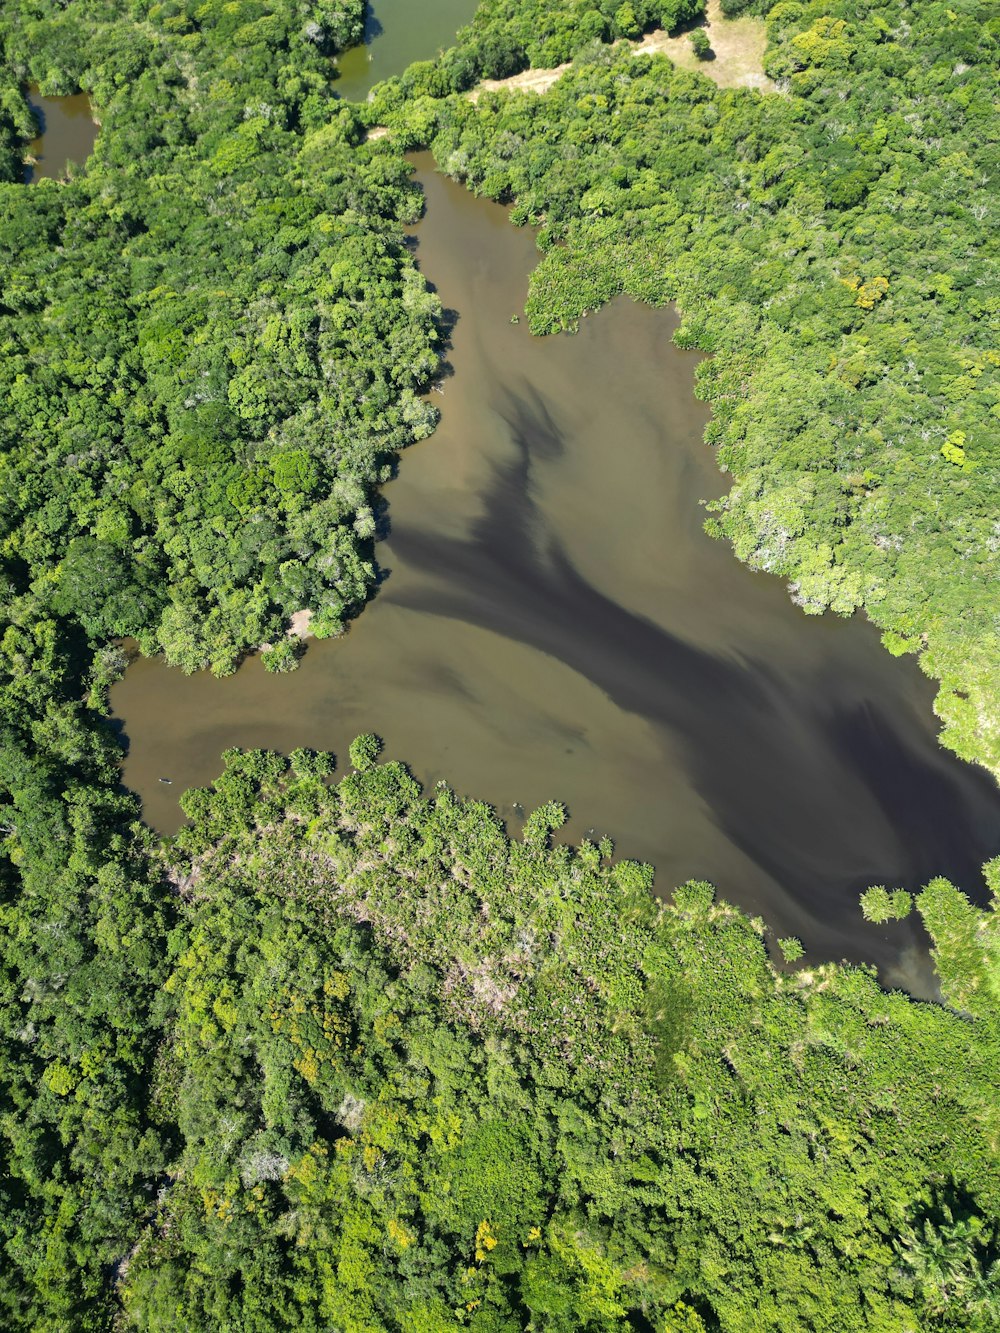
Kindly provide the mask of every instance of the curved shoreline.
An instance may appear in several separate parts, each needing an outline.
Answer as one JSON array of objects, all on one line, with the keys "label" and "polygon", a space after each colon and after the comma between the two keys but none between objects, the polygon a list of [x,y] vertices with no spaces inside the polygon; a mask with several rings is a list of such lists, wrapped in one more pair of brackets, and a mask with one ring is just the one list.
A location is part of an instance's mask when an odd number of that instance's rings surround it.
[{"label": "curved shoreline", "polygon": [[[694,54],[687,31],[672,36],[661,28],[646,34],[637,41],[628,43],[634,56],[664,54],[680,67],[701,73],[723,88],[744,87],[766,93],[778,93],[780,88],[764,73],[762,62],[767,40],[766,27],[762,20],[751,17],[728,19],[722,13],[720,0],[708,0],[704,30],[709,33],[713,55],[711,60],[699,60]],[[549,69],[531,68],[503,79],[483,79],[464,95],[475,104],[483,93],[502,91],[545,93],[573,66],[571,61]],[[375,141],[391,134],[388,126],[374,126],[367,131],[366,141]]]}]

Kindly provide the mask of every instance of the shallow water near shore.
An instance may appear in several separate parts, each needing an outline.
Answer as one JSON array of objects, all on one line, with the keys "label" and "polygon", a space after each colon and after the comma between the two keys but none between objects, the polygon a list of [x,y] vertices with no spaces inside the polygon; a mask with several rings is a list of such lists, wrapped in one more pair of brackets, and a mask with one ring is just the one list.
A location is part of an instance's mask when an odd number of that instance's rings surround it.
[{"label": "shallow water near shore", "polygon": [[366,6],[364,43],[338,55],[335,61],[338,75],[333,89],[346,100],[363,101],[377,82],[401,73],[414,61],[434,59],[439,52],[453,45],[457,30],[471,21],[480,0],[394,0],[376,0]]},{"label": "shallow water near shore", "polygon": [[620,854],[653,861],[661,894],[689,877],[711,879],[724,897],[761,916],[777,934],[798,934],[814,957],[877,962],[886,981],[931,994],[925,943],[914,922],[878,929],[862,922],[856,896],[872,882],[914,888],[940,872],[982,897],[981,862],[1000,849],[1000,793],[986,772],[960,762],[937,746],[931,686],[910,659],[891,659],[865,622],[803,616],[778,580],[750,572],[703,532],[701,501],[717,497],[727,485],[702,437],[708,413],[691,392],[696,356],[671,344],[677,316],[619,300],[585,321],[577,337],[532,338],[520,313],[536,254],[531,233],[511,227],[504,209],[435,174],[424,155],[418,159],[428,212],[414,232],[419,265],[456,317],[437,433],[401,455],[398,477],[385,490],[390,535],[376,549],[386,577],[375,598],[341,640],[311,644],[297,673],[271,677],[254,658],[230,679],[183,675],[160,661],[136,660],[111,696],[130,745],[123,780],[143,796],[145,818],[168,833],[180,825],[179,793],[215,778],[228,745],[330,748],[344,761],[352,736],[373,729],[424,784],[446,779],[464,793],[492,801],[516,833],[520,811],[552,798],[567,802],[570,838],[609,833]]},{"label": "shallow water near shore", "polygon": [[89,97],[84,93],[62,96],[43,97],[33,85],[28,91],[28,100],[41,122],[41,135],[30,143],[29,152],[33,160],[25,165],[25,182],[30,183],[42,178],[60,179],[66,175],[67,163],[82,165],[93,150],[99,127],[93,119],[93,113]]}]

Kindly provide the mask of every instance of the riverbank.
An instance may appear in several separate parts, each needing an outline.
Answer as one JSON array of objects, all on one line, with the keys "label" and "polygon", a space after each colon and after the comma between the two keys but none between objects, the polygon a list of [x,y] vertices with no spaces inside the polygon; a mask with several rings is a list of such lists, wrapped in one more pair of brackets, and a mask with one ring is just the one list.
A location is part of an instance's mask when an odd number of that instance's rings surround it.
[{"label": "riverbank", "polygon": [[[766,26],[762,20],[748,16],[730,20],[723,15],[720,0],[709,0],[704,27],[711,43],[712,57],[703,61],[696,56],[687,32],[673,35],[661,30],[654,31],[631,43],[620,42],[617,46],[628,47],[634,56],[664,54],[678,66],[704,75],[723,88],[745,87],[767,93],[779,92],[776,84],[764,73],[763,60],[767,42]],[[475,104],[485,92],[532,92],[543,95],[573,66],[571,61],[549,69],[529,69],[503,79],[483,79],[465,95]],[[373,142],[391,133],[387,126],[374,126],[367,131],[367,139]]]},{"label": "riverbank", "polygon": [[[703,74],[722,88],[743,87],[774,93],[777,85],[764,73],[763,59],[767,41],[766,26],[762,20],[746,16],[730,20],[722,14],[720,0],[708,0],[704,29],[711,43],[712,55],[710,59],[700,60],[695,54],[687,32],[672,35],[662,30],[651,32],[629,45],[634,56],[664,54],[680,67]],[[505,79],[481,81],[468,95],[475,102],[483,93],[498,91],[526,91],[545,93],[572,65],[571,61],[550,70],[530,69]]]},{"label": "riverbank", "polygon": [[1000,847],[1000,798],[986,777],[939,750],[931,710],[932,689],[911,662],[890,659],[870,625],[800,615],[778,580],[750,572],[703,532],[704,502],[725,485],[702,438],[709,412],[691,392],[700,357],[674,345],[675,313],[618,299],[584,322],[575,338],[533,338],[520,312],[537,255],[534,232],[509,225],[509,212],[435,172],[429,154],[413,156],[427,207],[410,235],[417,264],[455,319],[435,434],[406,450],[384,494],[386,538],[374,550],[385,577],[361,616],[339,638],[314,641],[290,675],[271,675],[255,657],[226,679],[182,674],[159,660],[135,661],[111,696],[130,742],[123,780],[143,797],[145,819],[167,833],[180,823],[179,793],[213,780],[228,747],[320,747],[343,756],[354,734],[375,728],[429,790],[442,777],[491,803],[516,831],[526,810],[557,797],[570,807],[569,838],[607,832],[623,853],[654,863],[663,893],[692,875],[705,876],[780,933],[801,937],[813,959],[851,957],[878,964],[891,982],[926,994],[927,956],[911,921],[876,932],[862,926],[856,895],[873,882],[912,888],[940,871],[973,890],[983,861]]}]

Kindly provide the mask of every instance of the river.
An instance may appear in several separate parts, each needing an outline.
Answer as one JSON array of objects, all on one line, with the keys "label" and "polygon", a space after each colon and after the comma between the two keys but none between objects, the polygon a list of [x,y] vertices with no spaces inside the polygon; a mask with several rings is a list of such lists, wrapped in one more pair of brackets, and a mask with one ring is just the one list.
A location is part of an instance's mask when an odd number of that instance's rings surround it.
[{"label": "river", "polygon": [[804,617],[778,581],[739,566],[728,547],[705,536],[701,503],[726,487],[702,438],[707,413],[691,392],[696,356],[672,346],[676,316],[619,300],[584,322],[578,336],[538,339],[510,318],[521,310],[536,252],[531,233],[510,226],[506,211],[436,174],[426,155],[418,160],[428,211],[415,231],[418,262],[456,317],[437,433],[405,452],[386,494],[389,536],[376,550],[386,577],[376,597],[341,640],[311,645],[297,673],[272,677],[255,658],[229,679],[184,675],[158,660],[136,660],[111,696],[130,746],[123,778],[143,796],[146,819],[167,833],[179,825],[178,793],[217,776],[226,746],[331,747],[342,759],[354,734],[374,729],[425,784],[445,777],[462,792],[492,801],[516,829],[519,812],[553,797],[569,804],[570,834],[609,833],[620,853],[653,861],[661,893],[688,877],[705,877],[780,933],[799,934],[813,955],[876,961],[889,981],[926,989],[926,948],[913,922],[880,929],[862,923],[856,895],[872,882],[915,887],[941,872],[982,895],[981,861],[1000,850],[1000,794],[986,772],[959,762],[937,746],[930,685],[910,659],[892,659],[864,621]]}]

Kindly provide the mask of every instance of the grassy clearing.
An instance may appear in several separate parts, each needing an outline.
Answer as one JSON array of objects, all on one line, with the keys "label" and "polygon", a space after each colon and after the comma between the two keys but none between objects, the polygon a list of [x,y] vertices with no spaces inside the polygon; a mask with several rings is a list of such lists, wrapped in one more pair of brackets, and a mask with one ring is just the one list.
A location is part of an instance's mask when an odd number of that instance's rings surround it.
[{"label": "grassy clearing", "polygon": [[[672,37],[660,29],[632,44],[633,54],[650,53],[664,54],[680,67],[702,73],[721,87],[745,87],[767,92],[777,92],[776,85],[764,74],[763,59],[767,40],[766,27],[761,19],[746,16],[729,20],[722,15],[720,0],[708,0],[705,28],[711,44],[712,58],[701,61],[695,54],[687,32]],[[485,92],[502,90],[544,93],[571,67],[566,63],[551,69],[529,69],[502,80],[483,80],[466,95],[474,102]],[[366,138],[373,140],[383,137],[389,132],[384,126],[370,128]]]},{"label": "grassy clearing", "polygon": [[[754,17],[724,18],[719,0],[708,0],[705,28],[714,54],[710,60],[699,60],[693,50],[688,33],[671,36],[660,30],[648,34],[633,45],[634,54],[649,53],[665,54],[680,67],[701,72],[721,87],[747,87],[776,92],[775,84],[764,74],[763,61],[767,38],[764,21]],[[482,92],[506,89],[545,93],[569,67],[568,63],[552,69],[531,69],[502,80],[483,80],[468,95],[474,102]]]},{"label": "grassy clearing", "polygon": [[720,0],[708,0],[705,29],[711,43],[713,59],[699,61],[693,50],[687,33],[671,36],[661,32],[650,34],[638,44],[637,49],[664,53],[681,68],[697,70],[713,80],[719,87],[747,87],[767,91],[776,91],[775,85],[764,72],[763,61],[767,38],[765,22],[749,15],[729,20],[722,15]]}]

